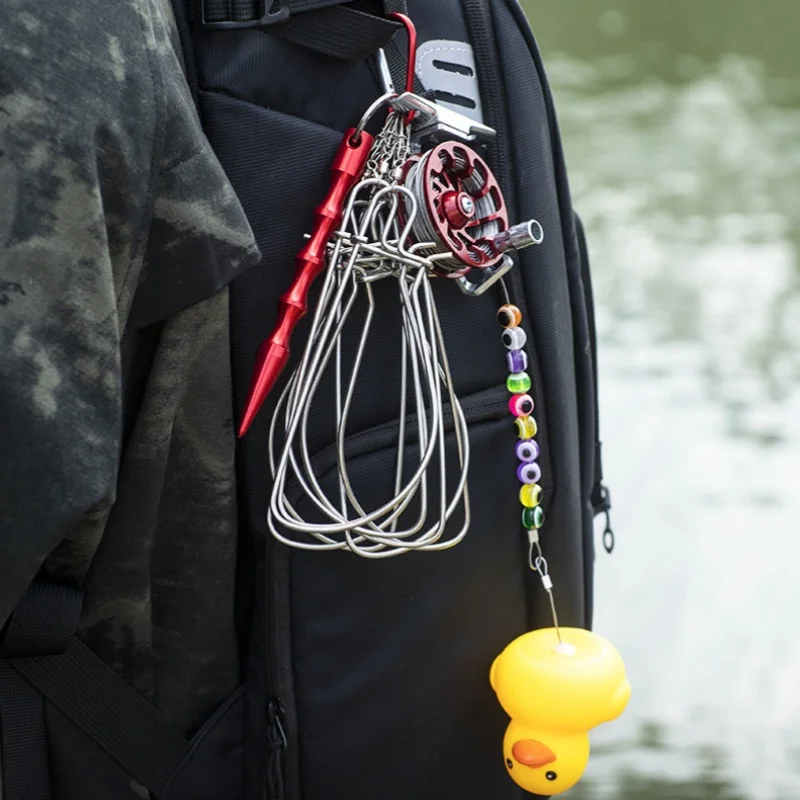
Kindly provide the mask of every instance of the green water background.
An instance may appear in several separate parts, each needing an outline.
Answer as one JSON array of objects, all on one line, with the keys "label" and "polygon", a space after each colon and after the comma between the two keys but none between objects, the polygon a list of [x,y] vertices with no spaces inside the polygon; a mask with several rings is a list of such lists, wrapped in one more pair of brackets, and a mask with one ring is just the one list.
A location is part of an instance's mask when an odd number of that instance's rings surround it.
[{"label": "green water background", "polygon": [[796,0],[531,0],[523,3],[542,50],[556,99],[576,206],[586,222],[593,262],[600,344],[602,435],[619,545],[612,557],[598,551],[596,628],[620,646],[628,664],[634,694],[625,716],[594,735],[594,755],[584,782],[567,796],[573,800],[798,800],[800,794],[800,225],[800,1]]}]

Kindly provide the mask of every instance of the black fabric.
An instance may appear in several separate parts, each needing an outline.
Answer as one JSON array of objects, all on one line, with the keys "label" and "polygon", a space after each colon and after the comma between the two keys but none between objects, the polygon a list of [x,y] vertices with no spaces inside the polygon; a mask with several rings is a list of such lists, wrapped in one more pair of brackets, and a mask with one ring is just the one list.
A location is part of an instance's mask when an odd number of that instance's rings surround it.
[{"label": "black fabric", "polygon": [[[350,62],[333,58],[251,30],[244,30],[234,34],[199,33],[198,79],[202,91],[208,94],[220,94],[243,102],[242,116],[247,104],[265,108],[275,108],[288,117],[296,117],[323,128],[343,132],[357,124],[364,110],[381,91],[370,66],[374,59]],[[262,193],[263,207],[272,215],[281,213],[281,198],[295,204],[294,174],[305,170],[302,151],[291,164],[294,175],[278,164],[275,168],[288,183]],[[272,136],[269,147],[259,143],[251,158],[259,165],[283,156],[293,147],[291,142],[272,143]],[[330,164],[318,163],[316,153],[309,153],[308,162],[323,171],[320,182],[324,193]],[[353,103],[341,103],[341,96],[354,97]],[[272,226],[281,241],[284,235],[277,226]],[[236,126],[246,126],[246,120],[237,118]],[[213,122],[204,116],[205,127]],[[263,264],[272,263],[265,255]],[[292,135],[288,129],[283,135]]]},{"label": "black fabric", "polygon": [[[264,13],[273,11],[274,6],[278,4],[288,9],[291,15],[318,10],[351,2],[353,0],[205,0],[204,4],[206,20],[211,22],[222,21],[246,21],[259,19]],[[373,0],[376,7],[380,1],[380,9],[385,13],[392,11],[402,11],[405,7],[405,2],[394,2],[390,0]]]},{"label": "black fabric", "polygon": [[[541,538],[555,584],[554,593],[562,623],[582,627],[590,624],[593,552],[591,517],[585,514],[590,486],[585,482],[587,455],[591,464],[591,428],[580,411],[578,391],[590,366],[573,211],[557,122],[545,72],[525,18],[512,2],[490,3],[492,31],[503,46],[494,48],[505,92],[506,134],[510,145],[507,160],[514,176],[516,213],[519,218],[537,218],[545,231],[543,244],[520,253],[519,277],[529,310],[530,332],[537,356],[542,392],[537,398],[537,418],[542,417],[543,469],[550,472],[558,489],[554,504],[549,507]],[[535,627],[549,624],[549,612],[542,602],[533,606],[531,622]],[[522,130],[526,135],[511,135]],[[576,362],[576,353],[583,354]]]},{"label": "black fabric", "polygon": [[[271,0],[204,0],[205,19],[210,22],[233,21],[247,21],[260,19],[266,12],[271,12],[275,3]],[[342,4],[349,0],[277,0],[280,5],[289,9],[290,13],[294,14],[311,11]]]},{"label": "black fabric", "polygon": [[[520,532],[511,425],[508,420],[505,355],[495,318],[498,293],[471,300],[444,283],[435,287],[458,390],[467,405],[473,434],[473,524],[466,541],[446,554],[402,558],[377,566],[339,554],[301,554],[275,544],[264,523],[271,482],[263,448],[277,389],[240,445],[239,465],[243,523],[264,558],[265,641],[253,666],[264,672],[267,693],[282,700],[287,743],[283,761],[284,797],[294,800],[351,800],[450,797],[516,800],[522,796],[496,756],[506,720],[487,683],[491,658],[527,626],[528,589],[537,591],[526,567],[524,542]],[[232,336],[237,408],[241,408],[250,378],[256,349],[274,325],[278,297],[291,280],[294,256],[329,180],[329,166],[343,129],[354,122],[379,89],[363,64],[342,65],[333,59],[296,52],[273,38],[245,31],[236,36],[203,36],[198,54],[203,116],[209,136],[244,205],[264,255],[264,267],[242,277],[232,288]],[[352,415],[355,425],[347,447],[364,446],[354,466],[357,491],[380,492],[391,461],[390,450],[379,443],[392,436],[394,386],[384,368],[397,357],[396,319],[383,287],[377,286],[382,315],[363,369],[383,386],[381,392],[359,394]],[[411,8],[422,39],[467,37],[457,4],[443,3]],[[329,426],[320,418],[311,431],[312,448],[322,460],[330,441]],[[293,335],[292,352],[300,353],[307,322]],[[439,766],[450,759],[462,765],[457,776]],[[549,481],[545,488],[548,506],[554,500]],[[565,545],[574,546],[574,535],[565,532]],[[362,754],[381,752],[378,763]],[[493,464],[489,474],[478,465]]]},{"label": "black fabric", "polygon": [[[289,12],[289,17],[278,24],[265,24],[261,30],[278,38],[342,60],[364,59],[390,42],[401,25],[386,18],[386,13],[405,9],[405,4],[396,0],[358,0],[345,6],[346,0],[283,0],[283,5]],[[248,23],[259,20],[264,14],[265,6],[263,0],[203,0],[203,19],[208,24]]]},{"label": "black fabric", "polygon": [[199,101],[198,94],[197,71],[191,35],[189,8],[184,0],[170,0],[176,25],[181,50],[182,62],[188,86],[196,107]]},{"label": "black fabric", "polygon": [[190,749],[189,742],[178,732],[173,730],[158,711],[125,683],[101,660],[77,639],[73,639],[65,652],[57,656],[37,657],[14,659],[11,663],[29,682],[104,749],[111,754],[132,777],[152,791],[157,798],[162,796]]},{"label": "black fabric", "polygon": [[270,11],[271,0],[265,9],[266,0],[204,0],[203,4],[205,20],[209,22],[236,21],[246,21],[259,19],[266,12]]},{"label": "black fabric", "polygon": [[[456,384],[470,428],[472,521],[467,539],[452,550],[373,563],[340,553],[299,553],[276,543],[265,526],[271,481],[264,445],[279,386],[238,448],[239,525],[237,597],[243,683],[190,741],[73,634],[81,595],[57,585],[40,584],[11,617],[0,646],[0,711],[7,800],[78,800],[84,774],[95,797],[122,800],[149,789],[154,800],[441,800],[522,800],[523,793],[507,776],[499,749],[507,719],[488,685],[490,662],[507,643],[530,627],[550,624],[547,601],[527,563],[526,540],[520,528],[513,427],[508,416],[505,354],[495,317],[500,291],[468,299],[446,280],[433,287]],[[329,167],[344,130],[355,123],[380,90],[365,56],[384,45],[398,90],[403,84],[405,40],[382,16],[403,3],[296,0],[288,22],[253,30],[206,31],[180,24],[186,66],[209,138],[241,201],[263,253],[263,261],[232,284],[230,316],[235,408],[242,409],[257,347],[272,329],[279,296],[291,281],[295,256],[329,182]],[[473,42],[487,119],[500,133],[491,157],[515,221],[535,216],[545,228],[545,243],[522,254],[509,282],[516,302],[524,310],[542,457],[546,525],[542,533],[563,623],[590,625],[592,581],[591,491],[596,477],[592,316],[552,102],[535,45],[515,3],[498,0],[410,0],[421,42],[442,39]],[[375,503],[393,484],[397,377],[400,314],[387,284],[374,286],[380,315],[363,362],[364,382],[378,389],[355,397],[346,447],[356,493]],[[313,418],[308,441],[322,484],[332,486],[334,463],[330,420]],[[205,10],[220,19],[246,21],[265,11],[248,0],[211,0]],[[291,342],[296,359],[309,326],[306,319]],[[293,487],[301,513],[312,515],[310,503]],[[454,458],[455,444],[448,419],[447,440]],[[129,359],[151,359],[148,347]],[[88,777],[94,763],[103,780]]]},{"label": "black fabric", "polygon": [[[592,370],[592,384],[596,387],[598,382],[597,344],[593,294],[589,255],[584,226],[580,218],[576,213],[575,217],[581,266],[582,283],[585,295]],[[597,393],[593,393],[594,402],[593,413],[595,443],[594,441],[593,481],[591,499],[594,514],[606,512],[610,509],[610,499],[603,484],[602,451],[599,430],[599,405]]]},{"label": "black fabric", "polygon": [[[83,641],[144,697],[151,698],[181,730],[196,730],[241,680],[232,614],[236,545],[226,282],[259,257],[243,213],[204,136],[184,81],[167,0],[141,0],[120,4],[83,0],[65,11],[62,3],[23,1],[0,5],[0,68],[4,113],[0,115],[0,272],[8,289],[0,321],[0,414],[3,420],[0,559],[0,630],[9,622],[0,659],[5,677],[1,691],[5,782],[28,798],[41,792],[25,778],[51,779],[54,800],[129,797],[98,788],[99,750],[22,676],[21,670],[66,668],[79,605],[63,585],[86,586],[80,633]],[[167,320],[135,421],[128,417],[126,451],[120,454],[124,384],[121,357],[138,288],[145,284]],[[61,673],[54,677],[72,684],[74,706],[94,707],[91,673]],[[23,596],[37,576],[61,582],[40,597]],[[162,270],[170,275],[171,306],[155,288]],[[37,364],[44,352],[49,381],[43,394]],[[9,705],[24,699],[23,692],[35,702],[18,712]],[[95,729],[95,738],[113,747],[113,725],[109,737]],[[133,781],[119,768],[116,787]],[[146,309],[138,309],[143,325],[154,321]],[[25,347],[10,347],[24,330]],[[108,717],[116,716],[116,704],[108,703]],[[129,738],[139,737],[133,718]]]},{"label": "black fabric", "polygon": [[0,700],[2,716],[4,782],[17,794],[6,795],[6,800],[29,800],[48,797],[47,733],[44,719],[46,698],[91,738],[117,760],[129,774],[160,798],[189,751],[189,743],[168,725],[161,714],[112,671],[100,658],[74,637],[82,602],[81,592],[69,586],[35,580],[14,611],[6,627],[0,646]]},{"label": "black fabric", "polygon": [[269,33],[301,46],[311,48],[320,53],[344,60],[354,60],[366,58],[388,43],[399,29],[399,24],[352,8],[335,6],[310,13],[291,17],[285,24],[264,30]]},{"label": "black fabric", "polygon": [[52,800],[87,800],[92,797],[104,800],[141,800],[149,797],[147,790],[131,778],[111,756],[91,739],[53,704],[45,700],[45,717],[47,728],[50,772],[52,788]]},{"label": "black fabric", "polygon": [[81,592],[71,587],[55,583],[36,581],[31,585],[12,614],[0,638],[0,730],[2,734],[2,758],[5,800],[48,800],[50,792],[47,727],[45,721],[45,699],[15,667],[20,659],[35,658],[46,659],[67,649],[77,626],[82,602]]},{"label": "black fabric", "polygon": [[[408,58],[408,46],[404,36],[403,46],[399,45],[396,37],[384,48],[387,62],[396,92],[404,92],[407,78]],[[417,94],[424,95],[425,88],[415,71],[413,91]]]},{"label": "black fabric", "polygon": [[29,588],[12,614],[0,642],[0,658],[11,658],[56,655],[64,652],[69,645],[77,627],[82,604],[82,593],[77,589],[67,585],[36,580]]},{"label": "black fabric", "polygon": [[6,800],[51,800],[47,737],[45,718],[44,699],[18,671],[7,661],[0,660],[0,736],[2,743],[0,763],[3,769],[0,795]]},{"label": "black fabric", "polygon": [[[593,345],[595,333],[588,254],[582,228],[572,206],[566,167],[554,103],[542,58],[533,33],[520,6],[510,0],[494,5],[500,23],[505,27],[504,37],[518,37],[519,45],[515,50],[526,50],[534,68],[533,72],[519,73],[507,83],[514,94],[510,99],[510,107],[517,110],[515,125],[548,125],[546,134],[552,152],[559,211],[563,220],[561,241],[566,258],[566,274],[569,299],[571,330],[556,331],[553,341],[561,344],[561,349],[549,348],[546,352],[551,367],[569,363],[564,345],[572,344],[574,383],[568,386],[566,401],[575,409],[578,431],[577,447],[567,451],[579,454],[572,462],[573,474],[580,474],[580,506],[582,517],[578,530],[582,530],[582,554],[584,597],[584,624],[591,627],[593,616],[594,509],[592,499],[602,472],[599,450],[596,446],[598,433],[596,383],[596,353]],[[531,119],[529,97],[524,87],[539,86],[543,116],[538,120]],[[548,321],[548,327],[561,326],[567,318],[553,313],[553,309],[542,308],[537,317]],[[535,161],[535,156],[525,149],[518,165],[526,169]],[[540,300],[544,292],[536,292],[534,297]],[[574,424],[568,416],[564,423]]]},{"label": "black fabric", "polygon": [[[499,763],[485,757],[502,737],[503,716],[489,690],[473,694],[469,687],[486,687],[490,660],[506,642],[525,629],[525,553],[517,534],[517,489],[513,480],[513,432],[508,420],[505,359],[491,297],[468,299],[448,284],[436,287],[454,357],[452,367],[477,437],[482,414],[491,414],[476,450],[473,483],[486,484],[476,465],[490,461],[510,477],[501,491],[480,492],[469,540],[445,555],[377,565],[333,553],[333,561],[275,546],[265,526],[264,508],[269,499],[269,474],[262,450],[276,391],[241,444],[239,468],[244,521],[250,534],[266,548],[267,648],[269,690],[280,696],[285,711],[288,746],[286,753],[287,798],[394,798],[447,796],[449,781],[434,768],[437,747],[419,748],[437,728],[436,738],[453,736],[454,708],[459,708],[456,727],[466,733],[470,756],[479,764],[454,787],[466,796],[473,782],[483,795],[505,800],[520,796]],[[202,105],[209,135],[245,207],[265,255],[265,268],[246,275],[232,287],[232,329],[237,405],[240,409],[250,378],[255,350],[274,323],[278,297],[292,276],[294,254],[328,180],[328,170],[341,133],[216,93],[202,94]],[[366,375],[382,375],[384,362],[399,357],[398,320],[385,287],[376,287],[385,323],[376,327],[374,343],[365,357]],[[383,392],[359,394],[352,415],[360,422],[353,438],[361,440],[366,429],[392,423],[394,385]],[[392,635],[383,636],[371,613],[357,623],[351,597],[341,587],[357,587],[358,597],[373,598]],[[353,754],[376,746],[393,777],[390,786]],[[367,475],[384,474],[391,458],[386,450],[361,462],[359,492]],[[320,418],[310,431],[313,450],[322,451],[330,442],[329,426]],[[407,715],[399,713],[398,686],[408,687],[415,697]],[[445,674],[460,674],[434,701],[433,689]],[[365,97],[349,98],[350,113],[360,113],[370,96],[365,84]],[[292,340],[293,353],[301,352],[305,323]],[[429,775],[430,795],[420,790],[421,774]],[[390,714],[391,725],[374,727],[381,713]],[[284,192],[263,193],[263,186],[282,186]],[[410,595],[419,599],[414,612],[407,606]],[[483,367],[475,370],[468,353]],[[441,647],[431,644],[441,634]],[[487,396],[486,386],[499,387]]]}]

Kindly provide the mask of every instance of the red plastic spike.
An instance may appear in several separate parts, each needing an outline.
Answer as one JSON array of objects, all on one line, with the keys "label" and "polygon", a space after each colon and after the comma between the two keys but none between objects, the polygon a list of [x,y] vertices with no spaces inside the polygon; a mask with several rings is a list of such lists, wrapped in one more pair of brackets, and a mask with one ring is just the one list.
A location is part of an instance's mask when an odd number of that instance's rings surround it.
[{"label": "red plastic spike", "polygon": [[326,198],[316,210],[314,231],[296,258],[296,269],[294,282],[280,300],[278,321],[272,334],[259,348],[250,389],[239,431],[240,438],[245,434],[289,359],[289,340],[294,328],[307,311],[307,300],[311,284],[324,268],[327,243],[341,222],[347,196],[363,172],[374,138],[365,131],[355,138],[355,128],[346,133],[332,166],[333,180]]}]

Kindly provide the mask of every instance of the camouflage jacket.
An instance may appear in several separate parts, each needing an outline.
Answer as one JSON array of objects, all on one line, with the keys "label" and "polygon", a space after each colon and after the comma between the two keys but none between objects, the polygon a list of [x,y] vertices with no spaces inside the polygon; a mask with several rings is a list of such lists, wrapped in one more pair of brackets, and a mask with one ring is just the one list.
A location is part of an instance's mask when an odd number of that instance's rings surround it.
[{"label": "camouflage jacket", "polygon": [[84,587],[81,638],[186,731],[197,725],[237,685],[239,669],[234,622],[234,586],[237,544],[228,325],[227,283],[259,256],[240,204],[203,135],[181,68],[181,57],[168,0],[73,0],[4,0],[0,6],[0,627],[36,574]]}]

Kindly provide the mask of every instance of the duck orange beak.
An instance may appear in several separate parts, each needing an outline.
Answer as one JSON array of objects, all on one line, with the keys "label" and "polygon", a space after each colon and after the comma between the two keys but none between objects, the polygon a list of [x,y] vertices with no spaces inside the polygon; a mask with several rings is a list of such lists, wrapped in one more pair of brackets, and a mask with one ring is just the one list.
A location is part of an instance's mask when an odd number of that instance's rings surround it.
[{"label": "duck orange beak", "polygon": [[512,746],[512,754],[515,760],[521,764],[533,768],[541,767],[556,761],[556,754],[545,745],[539,741],[526,739],[518,741]]}]

